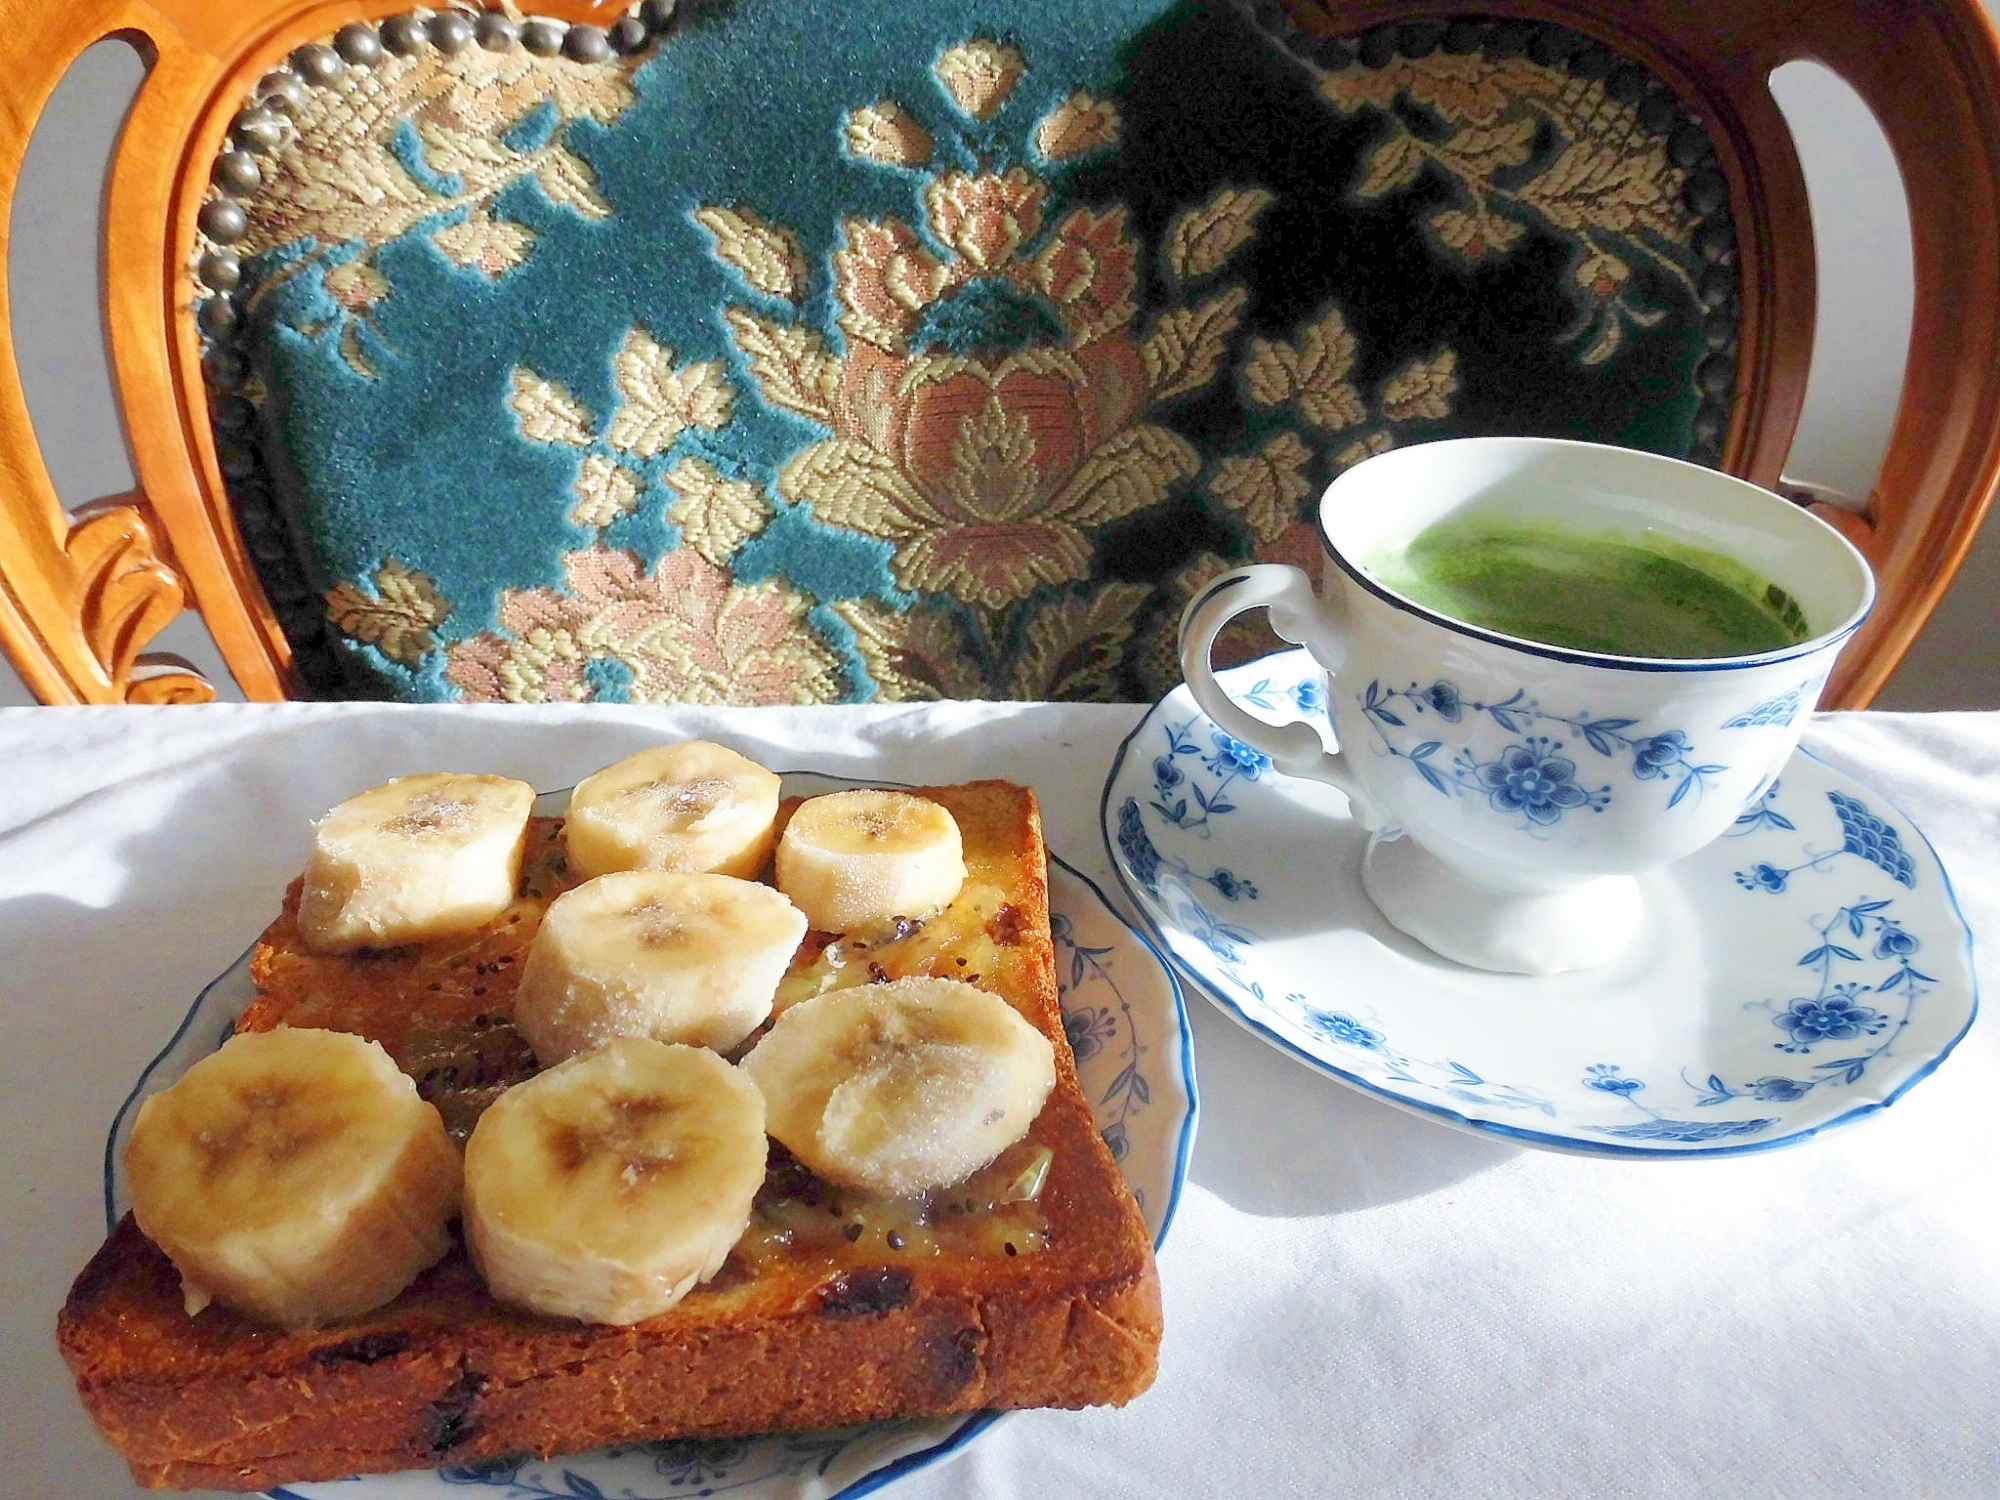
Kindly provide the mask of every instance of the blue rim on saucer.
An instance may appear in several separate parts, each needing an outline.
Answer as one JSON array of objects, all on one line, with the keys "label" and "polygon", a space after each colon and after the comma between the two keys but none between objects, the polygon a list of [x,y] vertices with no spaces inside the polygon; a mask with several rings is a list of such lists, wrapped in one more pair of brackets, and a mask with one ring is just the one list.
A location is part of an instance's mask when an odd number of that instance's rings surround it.
[{"label": "blue rim on saucer", "polygon": [[[1050,900],[1064,1018],[1081,1079],[1104,1134],[1161,1246],[1175,1216],[1184,1186],[1199,1116],[1190,1025],[1178,973],[1146,935],[1125,921],[1094,881],[1050,852]],[[685,1494],[734,1495],[743,1500],[853,1500],[960,1452],[1009,1413],[986,1411],[964,1417],[760,1438],[632,1445],[538,1462],[507,1461],[274,1488],[271,1500],[431,1500],[483,1491],[500,1500],[597,1494],[639,1497],[635,1483],[658,1485],[660,1500]],[[114,1118],[105,1146],[103,1189],[107,1233],[115,1228],[124,1208],[119,1157],[137,1106],[223,1042],[252,993],[248,951],[202,990],[165,1047],[148,1064]],[[810,794],[864,783],[803,771],[783,775],[787,794]],[[871,1465],[836,1491],[813,1486],[845,1456]],[[537,813],[560,812],[568,799],[566,789],[538,797]],[[1168,1071],[1149,1076],[1141,1062],[1155,1051],[1165,1054]]]},{"label": "blue rim on saucer", "polygon": [[[1882,797],[1804,751],[1715,844],[1644,880],[1650,915],[1632,951],[1600,969],[1546,977],[1481,973],[1445,961],[1386,925],[1359,886],[1362,833],[1336,790],[1281,775],[1261,753],[1227,736],[1199,711],[1184,685],[1153,707],[1117,750],[1099,807],[1107,852],[1131,903],[1178,967],[1219,1009],[1285,1054],[1382,1100],[1461,1128],[1544,1149],[1616,1157],[1691,1158],[1777,1150],[1880,1112],[1938,1066],[1969,1028],[1978,1006],[1971,937],[1942,864],[1917,826]],[[1217,674],[1234,698],[1273,720],[1310,722],[1326,733],[1323,673],[1304,652],[1284,652]]]}]

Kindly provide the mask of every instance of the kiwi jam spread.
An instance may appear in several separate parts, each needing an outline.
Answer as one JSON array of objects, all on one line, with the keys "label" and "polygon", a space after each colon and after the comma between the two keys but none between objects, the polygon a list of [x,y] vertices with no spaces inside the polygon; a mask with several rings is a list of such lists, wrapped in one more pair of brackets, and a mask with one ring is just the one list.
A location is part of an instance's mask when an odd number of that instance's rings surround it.
[{"label": "kiwi jam spread", "polygon": [[1549,645],[1630,657],[1696,659],[1754,655],[1797,644],[1810,634],[1801,608],[1785,591],[1729,557],[1654,534],[1590,534],[1555,523],[1476,515],[1446,519],[1427,528],[1399,550],[1368,561],[1369,571],[1397,592],[1452,619]]},{"label": "kiwi jam spread", "polygon": [[[1048,1229],[1038,1201],[1052,1160],[1049,1149],[1025,1138],[961,1183],[906,1198],[875,1198],[826,1183],[772,1141],[767,1176],[734,1257],[745,1272],[778,1260],[796,1264],[803,1258],[837,1269],[939,1255],[1020,1256],[1045,1248]],[[561,852],[558,820],[537,819],[531,827],[517,905],[477,938],[455,949],[406,949],[382,956],[390,965],[429,962],[444,978],[420,985],[433,1005],[386,1045],[462,1146],[482,1112],[507,1088],[534,1075],[539,1067],[508,1015],[525,948],[548,902],[577,883]],[[879,931],[839,936],[810,933],[776,994],[778,1009],[833,989],[923,974],[975,982],[994,973],[1023,935],[1022,914],[996,885],[970,879],[953,902],[927,920],[900,919]]]},{"label": "kiwi jam spread", "polygon": [[[962,1183],[906,1198],[874,1198],[834,1187],[808,1171],[774,1142],[768,1176],[736,1254],[753,1266],[761,1258],[810,1254],[836,1265],[881,1264],[884,1252],[905,1257],[956,1254],[1016,1256],[1040,1250],[1048,1238],[1038,1201],[1052,1155],[1047,1148],[1023,1139]],[[976,983],[993,972],[1022,935],[1021,915],[997,886],[969,880],[954,901],[926,922],[901,919],[881,930],[843,935],[810,934],[777,991],[777,1010],[837,989],[922,975]]]}]

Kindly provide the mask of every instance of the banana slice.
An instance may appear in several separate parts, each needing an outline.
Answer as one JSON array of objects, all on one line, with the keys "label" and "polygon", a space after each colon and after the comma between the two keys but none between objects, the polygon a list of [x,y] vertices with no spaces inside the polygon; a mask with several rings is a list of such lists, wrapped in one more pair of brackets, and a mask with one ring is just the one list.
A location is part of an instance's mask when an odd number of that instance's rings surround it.
[{"label": "banana slice", "polygon": [[305,945],[321,952],[344,952],[363,947],[388,947],[476,929],[502,912],[513,901],[534,793],[526,783],[496,776],[435,773],[396,779],[343,801],[316,824],[297,919]]},{"label": "banana slice", "polygon": [[468,1143],[465,1158],[465,1224],[474,1261],[496,1297],[547,1314],[597,1323],[629,1324],[663,1312],[719,1269],[746,1227],[767,1163],[763,1100],[747,1077],[710,1051],[625,1037],[558,1065],[508,1091],[483,1114]]},{"label": "banana slice", "polygon": [[1053,1049],[1049,1040],[1002,999],[958,980],[912,977],[878,985],[838,990],[789,1007],[741,1064],[766,1098],[769,1133],[828,1181],[884,1196],[901,1196],[961,1181],[1025,1135],[1055,1083]]},{"label": "banana slice", "polygon": [[359,1316],[389,1301],[450,1247],[447,1222],[459,1203],[460,1162],[438,1114],[378,1044],[345,1032],[284,1028],[237,1035],[140,1108],[124,1157],[137,1223],[179,1268],[190,1315],[214,1300],[295,1331]]},{"label": "banana slice", "polygon": [[689,873],[716,873],[748,879],[757,876],[770,854],[779,802],[780,778],[734,751],[702,740],[647,749],[587,777],[573,790],[562,836],[571,865],[586,878],[624,870],[657,869]]},{"label": "banana slice", "polygon": [[599,877],[564,894],[551,904],[532,943],[515,1000],[514,1022],[544,1066],[588,1050],[618,1036],[640,1036],[726,1051],[738,1045],[767,1018],[780,980],[806,931],[806,919],[784,896],[767,886],[720,875],[633,871]]},{"label": "banana slice", "polygon": [[966,877],[960,832],[949,811],[926,799],[890,790],[855,790],[812,798],[799,805],[777,845],[776,884],[806,915],[813,930],[840,933],[902,917],[921,917],[944,907],[956,896]]}]

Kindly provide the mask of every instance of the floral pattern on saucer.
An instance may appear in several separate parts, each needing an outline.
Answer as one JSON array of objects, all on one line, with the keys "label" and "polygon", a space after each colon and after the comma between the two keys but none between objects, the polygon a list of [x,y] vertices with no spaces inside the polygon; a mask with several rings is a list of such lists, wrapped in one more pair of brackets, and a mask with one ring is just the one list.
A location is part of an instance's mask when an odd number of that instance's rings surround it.
[{"label": "floral pattern on saucer", "polygon": [[[1386,925],[1359,887],[1362,834],[1337,792],[1261,767],[1254,775],[1205,748],[1218,733],[1181,687],[1157,705],[1123,746],[1106,785],[1102,821],[1115,868],[1172,957],[1220,1008],[1273,1045],[1344,1082],[1456,1125],[1551,1149],[1614,1155],[1706,1155],[1786,1146],[1883,1108],[1937,1065],[1969,1025],[1976,1003],[1968,932],[1929,843],[1875,795],[1803,752],[1746,808],[1722,840],[1644,881],[1650,917],[1633,951],[1599,970],[1545,977],[1489,974],[1444,961]],[[1217,675],[1237,699],[1326,728],[1288,689],[1321,681],[1318,667],[1295,651]],[[1664,776],[1698,792],[1704,767],[1672,733],[1633,738],[1621,722],[1605,729],[1602,753],[1631,754],[1635,777]],[[1490,713],[1440,684],[1373,696],[1392,715]],[[1163,765],[1202,787],[1183,819],[1160,796]],[[1544,773],[1513,810],[1533,819],[1536,794],[1573,783]],[[1585,804],[1549,795],[1559,813]]]}]

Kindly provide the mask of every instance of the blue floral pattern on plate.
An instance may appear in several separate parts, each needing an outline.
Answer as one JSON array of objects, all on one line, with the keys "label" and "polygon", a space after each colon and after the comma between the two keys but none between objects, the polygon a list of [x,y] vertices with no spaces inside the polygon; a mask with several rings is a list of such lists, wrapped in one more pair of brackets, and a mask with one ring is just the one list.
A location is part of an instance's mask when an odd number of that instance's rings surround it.
[{"label": "blue floral pattern on plate", "polygon": [[[1803,752],[1747,806],[1723,839],[1645,882],[1653,915],[1632,952],[1597,971],[1547,977],[1485,974],[1442,961],[1385,925],[1359,888],[1360,833],[1337,792],[1270,771],[1231,784],[1225,811],[1178,823],[1158,803],[1154,759],[1193,763],[1214,730],[1181,687],[1155,707],[1127,741],[1107,781],[1102,812],[1107,843],[1128,892],[1176,961],[1225,1012],[1279,1048],[1344,1082],[1456,1125],[1551,1149],[1612,1155],[1718,1155],[1788,1145],[1883,1108],[1937,1065],[1968,1027],[1976,1006],[1969,936],[1942,869],[1921,834],[1873,794]],[[1563,814],[1585,805],[1556,794],[1574,775],[1545,769],[1559,748],[1533,733],[1522,703],[1474,705],[1446,681],[1375,696],[1375,706],[1407,724],[1422,715],[1447,723],[1498,708],[1528,754],[1475,784],[1481,795],[1513,794],[1509,811],[1529,819],[1539,796]],[[1630,756],[1632,775],[1698,790],[1705,763],[1672,731],[1634,737],[1627,722],[1578,719],[1571,727],[1596,754]],[[1218,675],[1236,696],[1253,680],[1267,711],[1288,711],[1287,683],[1321,680],[1305,653],[1285,653]],[[1218,899],[1217,871],[1256,890],[1256,904]],[[1669,931],[1672,913],[1691,926]]]},{"label": "blue floral pattern on plate", "polygon": [[[1170,1225],[1192,1147],[1196,1114],[1191,1039],[1179,983],[1153,945],[1123,921],[1088,877],[1051,855],[1050,899],[1059,995],[1079,1074],[1104,1138],[1129,1182],[1158,1244]],[[668,1500],[684,1496],[733,1495],[742,1500],[826,1500],[863,1494],[960,1450],[1005,1414],[983,1412],[964,1417],[878,1424],[830,1432],[627,1445],[547,1460],[514,1458],[423,1471],[286,1487],[269,1492],[280,1500],[435,1500],[476,1495],[498,1500]],[[236,1016],[254,994],[246,954],[199,995],[173,1037],[142,1075],[114,1120],[103,1162],[107,1229],[115,1226],[126,1204],[119,1161],[137,1106],[227,1039]],[[862,784],[808,772],[786,775],[785,792],[806,795]],[[539,798],[537,813],[561,813],[567,791]]]},{"label": "blue floral pattern on plate", "polygon": [[[1666,804],[1671,808],[1701,794],[1726,765],[1700,761],[1685,731],[1674,729],[1634,735],[1637,719],[1556,713],[1545,709],[1523,689],[1493,704],[1467,698],[1455,683],[1441,678],[1427,687],[1388,688],[1374,679],[1354,699],[1377,740],[1376,752],[1407,760],[1433,789],[1448,796],[1460,791],[1487,797],[1495,813],[1523,819],[1522,827],[1549,826],[1573,810],[1602,810],[1614,797],[1611,785],[1590,789],[1578,783],[1577,745],[1613,761],[1630,755],[1630,774],[1639,781],[1663,781],[1673,786]],[[1522,736],[1487,759],[1474,750],[1469,741],[1450,745],[1442,735],[1404,746],[1389,731],[1408,729],[1429,717],[1456,726],[1469,716],[1484,716],[1506,734]],[[1527,733],[1535,726],[1558,726],[1574,737]]]}]

